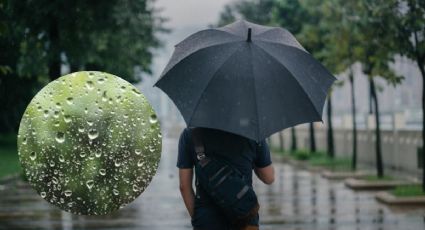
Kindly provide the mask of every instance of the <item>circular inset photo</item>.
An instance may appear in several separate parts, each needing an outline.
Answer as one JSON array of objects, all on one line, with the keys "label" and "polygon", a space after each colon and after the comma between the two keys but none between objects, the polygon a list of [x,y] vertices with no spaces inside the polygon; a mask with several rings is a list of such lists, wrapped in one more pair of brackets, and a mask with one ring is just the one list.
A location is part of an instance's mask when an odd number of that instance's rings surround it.
[{"label": "circular inset photo", "polygon": [[156,172],[160,158],[162,141],[159,122],[153,109],[144,96],[133,85],[118,77],[104,72],[84,71],[66,75],[48,84],[34,97],[28,106],[21,120],[18,137],[18,153],[25,177],[42,198],[60,208],[71,213],[83,215],[103,215],[119,209],[134,200],[146,189]]}]

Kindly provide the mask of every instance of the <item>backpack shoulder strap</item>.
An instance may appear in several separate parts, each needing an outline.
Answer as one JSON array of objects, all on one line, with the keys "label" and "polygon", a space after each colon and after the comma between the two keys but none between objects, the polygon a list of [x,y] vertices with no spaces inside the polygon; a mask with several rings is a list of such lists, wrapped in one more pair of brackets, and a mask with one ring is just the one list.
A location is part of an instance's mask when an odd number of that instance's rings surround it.
[{"label": "backpack shoulder strap", "polygon": [[192,128],[192,140],[194,144],[194,147],[195,151],[198,161],[202,161],[206,157],[205,153],[205,149],[203,144],[202,141],[201,131],[200,128]]}]

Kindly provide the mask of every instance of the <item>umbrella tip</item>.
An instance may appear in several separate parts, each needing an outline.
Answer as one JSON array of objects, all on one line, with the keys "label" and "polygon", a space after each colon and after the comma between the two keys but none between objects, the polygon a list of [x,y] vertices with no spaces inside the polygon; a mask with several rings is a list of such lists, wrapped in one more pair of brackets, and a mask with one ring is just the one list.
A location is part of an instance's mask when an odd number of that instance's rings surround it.
[{"label": "umbrella tip", "polygon": [[250,28],[248,28],[248,31],[247,42],[251,42],[251,33],[252,29]]}]

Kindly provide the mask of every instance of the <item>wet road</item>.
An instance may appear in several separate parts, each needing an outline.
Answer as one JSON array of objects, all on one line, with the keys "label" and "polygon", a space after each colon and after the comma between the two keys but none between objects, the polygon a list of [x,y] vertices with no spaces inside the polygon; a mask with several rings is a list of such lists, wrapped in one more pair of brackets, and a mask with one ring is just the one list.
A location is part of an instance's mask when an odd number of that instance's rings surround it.
[{"label": "wet road", "polygon": [[[365,230],[369,229],[384,230],[421,230],[425,229],[425,207],[390,208],[375,201],[373,192],[354,192],[344,187],[342,181],[330,181],[321,177],[317,174],[295,169],[291,166],[274,161],[277,179],[272,186],[263,185],[258,181],[254,182],[261,206],[261,229],[315,230],[328,229],[341,230],[358,229]],[[177,170],[175,166],[177,140],[164,138],[162,156],[159,169],[151,184],[143,194],[131,204],[110,215],[102,216],[79,216],[64,212],[46,202],[40,197],[25,182],[17,181],[10,184],[0,186],[0,229],[102,229],[140,229],[144,230],[169,229],[177,230],[184,229],[191,229],[189,217],[179,196]]]}]

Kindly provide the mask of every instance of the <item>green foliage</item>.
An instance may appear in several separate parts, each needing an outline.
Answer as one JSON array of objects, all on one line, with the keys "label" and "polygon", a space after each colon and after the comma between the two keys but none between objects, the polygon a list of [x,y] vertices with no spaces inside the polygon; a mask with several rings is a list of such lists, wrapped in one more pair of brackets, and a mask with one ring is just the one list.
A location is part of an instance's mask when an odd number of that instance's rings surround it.
[{"label": "green foliage", "polygon": [[16,134],[10,134],[8,135],[0,135],[0,179],[5,176],[12,174],[19,173],[21,172],[21,167],[19,166],[19,162],[17,153],[16,142]]},{"label": "green foliage", "polygon": [[277,1],[273,0],[240,0],[231,3],[225,6],[223,11],[220,13],[220,17],[217,26],[222,26],[232,22],[239,18],[243,18],[249,21],[260,24],[266,25],[272,23],[272,9]]},{"label": "green foliage", "polygon": [[421,0],[391,0],[392,6],[390,13],[392,20],[391,29],[393,33],[393,40],[398,52],[403,55],[405,55],[411,59],[416,61],[419,67],[425,68],[425,2]]},{"label": "green foliage", "polygon": [[421,186],[419,185],[406,185],[402,186],[398,186],[393,190],[391,191],[393,195],[397,196],[398,197],[404,197],[421,196],[425,196],[425,191],[423,191]]},{"label": "green foliage", "polygon": [[323,153],[324,154],[320,154],[316,157],[312,157],[309,161],[310,164],[314,166],[318,166],[326,168],[333,171],[350,171],[351,169],[351,160],[346,158],[332,158]]},{"label": "green foliage", "polygon": [[309,159],[311,155],[310,151],[302,149],[298,150],[297,150],[293,152],[293,157],[298,160],[307,160]]},{"label": "green foliage", "polygon": [[131,82],[140,82],[142,73],[150,73],[153,48],[160,46],[161,42],[157,39],[157,32],[163,32],[167,31],[163,26],[164,18],[160,17],[157,10],[153,6],[154,0],[128,0],[96,1],[73,0],[67,1],[27,0],[19,1],[8,0],[0,2],[0,133],[17,131],[19,121],[26,106],[37,91],[51,80],[60,77],[60,70],[63,65],[68,66],[72,72],[83,69],[104,71],[112,73]]}]

